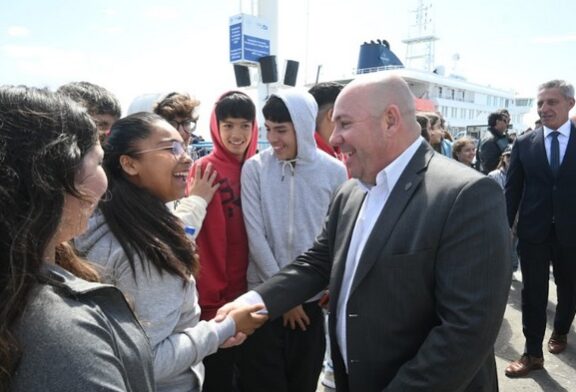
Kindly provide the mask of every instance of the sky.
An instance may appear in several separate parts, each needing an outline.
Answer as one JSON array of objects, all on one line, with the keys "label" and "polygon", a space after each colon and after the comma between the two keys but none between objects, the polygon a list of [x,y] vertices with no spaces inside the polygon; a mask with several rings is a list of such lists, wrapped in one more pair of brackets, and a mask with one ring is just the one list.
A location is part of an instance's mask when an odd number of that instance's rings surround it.
[{"label": "sky", "polygon": [[[233,69],[229,61],[228,17],[241,13],[254,13],[258,11],[257,1],[212,0],[0,0],[0,84],[22,84],[53,89],[72,81],[86,80],[109,89],[119,98],[125,113],[135,97],[145,94],[187,91],[201,100],[199,132],[206,137],[209,116],[213,103],[223,92],[236,88]],[[556,78],[576,83],[576,0],[551,0],[530,4],[524,0],[487,0],[479,1],[431,0],[434,34],[440,39],[436,43],[436,63],[472,82],[515,91],[524,96],[535,97],[539,83]],[[279,77],[283,76],[285,59],[300,61],[297,86],[312,83],[320,66],[320,81],[351,74],[356,66],[360,45],[367,40],[387,39],[397,56],[404,59],[405,45],[400,41],[407,37],[414,22],[414,11],[419,0],[278,0],[277,44],[273,54],[277,55]],[[256,88],[248,88],[248,93],[258,96]]]}]

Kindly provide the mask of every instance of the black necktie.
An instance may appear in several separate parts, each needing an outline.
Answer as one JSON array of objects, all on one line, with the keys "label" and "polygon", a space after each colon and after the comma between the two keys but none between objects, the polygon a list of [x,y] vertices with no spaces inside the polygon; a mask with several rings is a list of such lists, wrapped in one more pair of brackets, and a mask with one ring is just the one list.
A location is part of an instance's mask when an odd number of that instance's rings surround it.
[{"label": "black necktie", "polygon": [[559,132],[555,131],[550,134],[552,139],[551,140],[551,145],[550,166],[552,171],[555,176],[557,175],[560,164],[560,151],[558,137]]}]

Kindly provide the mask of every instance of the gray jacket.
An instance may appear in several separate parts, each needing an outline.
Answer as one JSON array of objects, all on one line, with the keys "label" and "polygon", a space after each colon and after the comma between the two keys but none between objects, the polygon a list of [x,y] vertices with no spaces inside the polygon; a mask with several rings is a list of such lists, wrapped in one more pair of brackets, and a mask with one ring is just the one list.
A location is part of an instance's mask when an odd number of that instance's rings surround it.
[{"label": "gray jacket", "polygon": [[175,392],[200,390],[204,375],[202,360],[205,356],[215,352],[220,344],[218,334],[213,322],[199,321],[200,311],[197,299],[196,285],[192,276],[184,286],[181,278],[165,272],[161,274],[149,263],[143,263],[135,254],[135,276],[131,269],[126,255],[122,247],[105,222],[103,215],[97,211],[90,220],[87,232],[75,240],[75,247],[90,260],[98,265],[103,280],[120,288],[134,307],[136,313],[150,339],[154,355],[154,372],[157,390]]},{"label": "gray jacket", "polygon": [[278,160],[270,147],[245,162],[242,171],[241,184],[243,214],[249,241],[249,264],[247,274],[248,287],[252,288],[265,281],[293,261],[295,257],[311,247],[316,236],[321,230],[332,197],[340,185],[347,180],[347,170],[341,162],[317,148],[314,138],[317,108],[315,101],[310,94],[291,89],[274,94],[283,100],[290,114],[296,135],[297,145],[297,155],[294,163]]},{"label": "gray jacket", "polygon": [[143,392],[154,391],[152,356],[149,343],[141,326],[137,321],[120,291],[112,286],[88,282],[78,278],[56,265],[47,265],[44,272],[47,282],[38,285],[33,290],[28,303],[16,327],[16,334],[22,350],[22,358],[12,380],[11,391],[123,391]]}]

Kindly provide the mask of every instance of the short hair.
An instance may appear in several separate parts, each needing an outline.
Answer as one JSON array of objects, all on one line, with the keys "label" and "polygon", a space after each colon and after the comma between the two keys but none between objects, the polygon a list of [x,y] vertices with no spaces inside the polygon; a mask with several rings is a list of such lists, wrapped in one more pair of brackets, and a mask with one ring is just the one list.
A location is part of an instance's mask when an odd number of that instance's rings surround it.
[{"label": "short hair", "polygon": [[192,97],[187,93],[172,92],[167,95],[153,107],[153,112],[159,115],[170,122],[177,117],[190,118],[196,122],[200,116],[194,110],[200,105],[200,101]]},{"label": "short hair", "polygon": [[498,120],[502,120],[503,119],[503,115],[502,112],[498,111],[499,112],[493,112],[489,114],[487,121],[488,121],[488,125],[489,127],[493,127],[496,125],[496,121]]},{"label": "short hair", "polygon": [[240,118],[254,122],[256,117],[256,109],[254,103],[250,97],[244,93],[237,91],[232,91],[223,95],[217,102],[215,106],[215,111],[218,122],[222,121],[228,118]]},{"label": "short hair", "polygon": [[424,139],[429,142],[430,139],[427,126],[430,124],[430,120],[425,114],[421,113],[416,113],[416,119],[417,121],[420,125],[421,130],[421,134]]},{"label": "short hair", "polygon": [[103,87],[84,81],[79,82],[73,82],[63,85],[58,88],[57,93],[67,96],[78,103],[85,108],[90,115],[97,115],[106,114],[111,115],[117,118],[121,118],[121,107],[117,98],[109,91]]},{"label": "short hair", "polygon": [[558,88],[565,97],[569,99],[574,98],[575,94],[573,85],[563,80],[552,80],[539,85],[538,91],[546,89]]},{"label": "short hair", "polygon": [[335,82],[323,82],[315,85],[307,91],[314,97],[318,106],[319,111],[323,110],[327,106],[333,106],[334,102],[344,86],[342,84]]},{"label": "short hair", "polygon": [[475,146],[477,146],[476,145],[473,139],[467,136],[465,136],[456,140],[452,145],[452,154],[454,159],[458,160],[457,155],[457,154],[461,152],[467,144],[471,144]]},{"label": "short hair", "polygon": [[425,112],[421,114],[425,115],[430,121],[430,127],[433,128],[435,127],[437,123],[440,123],[441,127],[442,125],[442,118],[435,112]]},{"label": "short hair", "polygon": [[266,102],[262,109],[263,115],[266,120],[277,122],[277,123],[292,122],[292,119],[288,109],[285,104],[283,100],[277,96],[273,95],[272,94]]}]

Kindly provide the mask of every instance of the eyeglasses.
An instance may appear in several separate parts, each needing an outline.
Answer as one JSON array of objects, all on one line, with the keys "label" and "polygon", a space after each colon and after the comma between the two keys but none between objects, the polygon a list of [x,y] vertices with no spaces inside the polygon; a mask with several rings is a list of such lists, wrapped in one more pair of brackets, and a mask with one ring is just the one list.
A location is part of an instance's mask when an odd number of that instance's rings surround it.
[{"label": "eyeglasses", "polygon": [[190,134],[195,130],[196,126],[196,121],[191,119],[187,119],[182,121],[170,120],[169,123],[177,130],[179,130],[180,126],[182,127],[184,131]]},{"label": "eyeglasses", "polygon": [[182,142],[176,141],[172,141],[170,146],[167,146],[143,150],[134,152],[133,154],[135,155],[139,155],[151,152],[165,150],[170,152],[174,157],[179,158],[185,153],[186,153],[186,150]]}]

